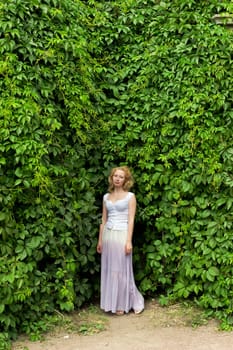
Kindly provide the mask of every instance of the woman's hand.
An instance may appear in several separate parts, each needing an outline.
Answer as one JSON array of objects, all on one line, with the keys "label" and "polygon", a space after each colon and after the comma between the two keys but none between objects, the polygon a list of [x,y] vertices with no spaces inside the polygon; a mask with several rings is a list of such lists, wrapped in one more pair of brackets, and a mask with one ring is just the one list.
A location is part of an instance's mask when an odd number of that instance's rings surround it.
[{"label": "woman's hand", "polygon": [[131,241],[127,241],[125,247],[125,251],[126,255],[128,255],[132,253],[132,248],[133,250],[132,243]]},{"label": "woman's hand", "polygon": [[102,244],[99,242],[98,242],[97,247],[97,251],[100,255],[102,252]]}]

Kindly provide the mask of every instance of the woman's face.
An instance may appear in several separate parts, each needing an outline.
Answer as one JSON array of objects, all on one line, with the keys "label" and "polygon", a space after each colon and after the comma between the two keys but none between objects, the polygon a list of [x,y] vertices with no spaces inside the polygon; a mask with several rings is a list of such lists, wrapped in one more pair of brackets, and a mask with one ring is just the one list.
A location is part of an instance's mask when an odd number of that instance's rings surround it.
[{"label": "woman's face", "polygon": [[123,186],[125,182],[125,174],[123,170],[119,170],[119,169],[115,171],[112,178],[113,183],[114,187],[119,187],[117,188],[123,187]]}]

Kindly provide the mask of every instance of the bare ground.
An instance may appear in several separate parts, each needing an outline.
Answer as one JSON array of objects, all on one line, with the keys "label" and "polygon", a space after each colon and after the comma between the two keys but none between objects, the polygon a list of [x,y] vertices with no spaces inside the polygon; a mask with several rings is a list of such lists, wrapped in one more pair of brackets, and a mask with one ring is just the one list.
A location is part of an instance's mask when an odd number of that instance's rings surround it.
[{"label": "bare ground", "polygon": [[139,315],[132,313],[122,316],[118,316],[110,314],[105,314],[99,311],[83,312],[72,315],[72,322],[64,322],[52,332],[46,335],[42,341],[30,342],[26,338],[22,338],[13,344],[12,350],[101,350],[169,350],[228,350],[233,349],[233,332],[227,332],[219,331],[217,322],[213,320],[207,321],[199,311],[193,307],[176,304],[169,307],[163,308],[154,300],[146,302],[146,307],[143,313]]}]

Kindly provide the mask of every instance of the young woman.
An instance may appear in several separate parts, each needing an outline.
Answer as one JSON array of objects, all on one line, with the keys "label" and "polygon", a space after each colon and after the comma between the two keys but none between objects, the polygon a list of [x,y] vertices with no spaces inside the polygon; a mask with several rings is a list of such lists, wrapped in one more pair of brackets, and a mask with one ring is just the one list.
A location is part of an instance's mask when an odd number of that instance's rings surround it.
[{"label": "young woman", "polygon": [[101,254],[101,294],[100,307],[105,311],[115,313],[118,315],[122,315],[133,309],[136,315],[140,313],[144,310],[144,298],[138,290],[135,284],[132,260],[132,242],[134,223],[136,208],[136,199],[134,194],[128,190],[133,186],[132,176],[127,166],[112,168],[109,178],[109,192],[104,195],[103,200],[102,223],[100,226],[99,237],[97,248],[97,252]]}]

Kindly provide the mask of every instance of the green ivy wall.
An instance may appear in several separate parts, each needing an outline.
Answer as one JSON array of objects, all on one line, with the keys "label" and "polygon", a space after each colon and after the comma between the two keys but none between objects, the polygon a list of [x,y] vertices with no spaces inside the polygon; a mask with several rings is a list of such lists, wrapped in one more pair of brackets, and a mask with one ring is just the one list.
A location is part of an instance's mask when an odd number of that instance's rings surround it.
[{"label": "green ivy wall", "polygon": [[95,253],[102,197],[107,188],[107,174],[112,165],[127,164],[132,168],[136,183],[134,189],[138,204],[134,241],[135,277],[144,296],[157,295],[163,305],[174,300],[191,299],[222,321],[222,327],[226,329],[232,325],[232,286],[233,244],[232,240],[233,194],[232,162],[233,158],[232,129],[233,112],[232,107],[233,82],[232,73],[233,52],[232,33],[211,20],[214,14],[232,10],[232,3],[213,1],[206,7],[206,1],[168,1],[130,0],[126,1],[11,0],[0,6],[0,91],[0,210],[0,286],[1,290],[0,313],[0,338],[4,344],[21,331],[31,333],[41,317],[57,309],[67,312],[79,307],[99,295],[99,256]]},{"label": "green ivy wall", "polygon": [[[165,304],[172,300],[191,298],[214,315],[222,319],[222,326],[227,328],[232,322],[232,282],[233,246],[232,235],[233,193],[232,162],[233,158],[232,127],[233,114],[232,107],[233,82],[232,73],[233,54],[232,33],[223,26],[218,26],[212,20],[213,15],[227,9],[217,1],[207,5],[205,1],[170,1],[166,2],[142,1],[119,2],[103,3],[104,12],[102,18],[102,22],[97,25],[100,29],[104,57],[108,57],[105,67],[102,88],[106,95],[106,107],[103,119],[109,120],[110,129],[103,147],[104,158],[107,164],[125,163],[131,166],[135,173],[136,183],[135,190],[138,201],[137,223],[135,235],[136,250],[135,265],[140,287],[145,295],[157,293],[161,295],[161,304]],[[233,4],[228,4],[230,11]]]}]

